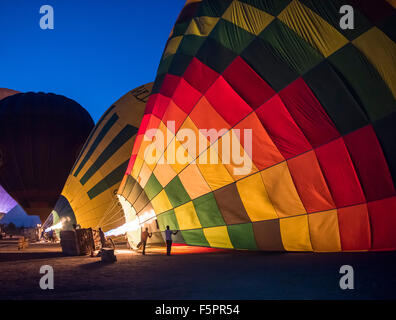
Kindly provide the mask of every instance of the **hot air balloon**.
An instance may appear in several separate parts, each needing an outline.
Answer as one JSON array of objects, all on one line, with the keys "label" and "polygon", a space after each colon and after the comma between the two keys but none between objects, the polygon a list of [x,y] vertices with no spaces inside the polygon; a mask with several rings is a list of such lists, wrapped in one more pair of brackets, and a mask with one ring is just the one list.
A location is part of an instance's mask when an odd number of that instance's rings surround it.
[{"label": "hot air balloon", "polygon": [[71,171],[61,195],[54,209],[53,224],[57,224],[60,220],[70,217],[69,222],[61,227],[68,230],[73,223],[78,223],[82,228],[89,227],[97,228],[101,227],[104,231],[112,229],[121,225],[125,222],[125,218],[117,198],[117,191],[126,170],[137,131],[142,118],[147,100],[152,88],[152,82],[139,87],[127,93],[111,106],[101,118],[91,133]]},{"label": "hot air balloon", "polygon": [[37,215],[44,221],[53,209],[65,183],[69,172],[83,145],[94,125],[93,121],[87,111],[74,101],[63,96],[51,94],[29,92],[16,94],[0,101],[0,183],[4,188],[23,208],[28,214]]},{"label": "hot air balloon", "polygon": [[[187,2],[176,23],[165,48],[154,85],[133,150],[131,160],[119,192],[138,217],[153,209],[161,232],[168,225],[182,234],[178,241],[191,245],[253,250],[334,252],[346,251],[394,250],[396,246],[396,196],[394,183],[396,178],[396,32],[396,14],[393,1],[304,0],[256,1],[199,0]],[[340,24],[340,7],[349,3],[354,9],[354,29],[341,29]],[[152,146],[166,136],[165,148]]]},{"label": "hot air balloon", "polygon": [[18,93],[20,92],[11,89],[1,88],[0,89],[0,100],[1,100],[9,96],[13,95],[17,93]]},{"label": "hot air balloon", "polygon": [[6,192],[2,186],[0,186],[0,213],[3,214],[7,213],[13,208],[17,205],[16,201]]}]

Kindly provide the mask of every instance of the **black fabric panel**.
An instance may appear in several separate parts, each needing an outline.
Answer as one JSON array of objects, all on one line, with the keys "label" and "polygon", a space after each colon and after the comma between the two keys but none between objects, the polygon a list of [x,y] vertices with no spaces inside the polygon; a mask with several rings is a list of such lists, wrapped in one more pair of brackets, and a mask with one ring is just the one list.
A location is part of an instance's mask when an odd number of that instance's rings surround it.
[{"label": "black fabric panel", "polygon": [[317,0],[298,0],[305,5],[324,19],[342,34],[349,40],[353,40],[368,30],[369,30],[372,24],[359,10],[354,10],[354,29],[344,30],[340,28],[340,20],[342,16],[339,11],[342,6],[346,4],[344,0],[319,1]]},{"label": "black fabric panel", "polygon": [[383,0],[347,0],[355,9],[356,12],[356,8],[361,11],[374,23],[379,23],[393,14],[395,10],[387,1]]},{"label": "black fabric panel", "polygon": [[181,76],[182,76],[193,58],[192,56],[186,55],[180,53],[176,53],[173,57],[169,70],[169,73],[174,75]]},{"label": "black fabric panel", "polygon": [[393,181],[396,182],[396,111],[386,117],[373,123],[373,126],[382,147],[392,175]]},{"label": "black fabric panel", "polygon": [[165,77],[165,74],[160,74],[156,77],[152,90],[152,94],[154,94],[159,93],[162,85],[162,83]]},{"label": "black fabric panel", "polygon": [[318,65],[302,77],[313,92],[336,126],[339,132],[343,135],[369,124],[368,118],[366,114],[356,101],[345,85],[342,80],[337,74],[333,68],[327,61],[324,61]]},{"label": "black fabric panel", "polygon": [[257,8],[262,10],[274,16],[276,16],[292,1],[290,0],[238,0],[241,2],[246,3]]},{"label": "black fabric panel", "polygon": [[350,88],[359,104],[363,106],[369,116],[371,121],[377,120],[391,113],[396,110],[396,102],[390,90],[375,68],[359,50],[351,44],[348,44],[327,59],[334,65],[336,70],[340,74],[344,81]]},{"label": "black fabric panel", "polygon": [[178,19],[176,23],[184,23],[191,20],[197,11],[200,4],[199,2],[194,2],[189,4],[184,7],[179,15]]},{"label": "black fabric panel", "polygon": [[199,50],[196,57],[202,62],[214,70],[221,74],[231,63],[237,56],[237,55],[230,50],[224,47],[216,41],[212,39],[208,38]]},{"label": "black fabric panel", "polygon": [[396,12],[395,14],[387,19],[386,19],[381,23],[378,26],[387,36],[395,42],[396,42]]},{"label": "black fabric panel", "polygon": [[298,78],[300,76],[283,60],[279,56],[270,45],[266,43],[260,38],[256,38],[244,51],[241,55],[250,66],[265,80],[270,84],[275,91],[279,91]]},{"label": "black fabric panel", "polygon": [[233,0],[204,0],[199,4],[201,4],[198,10],[197,15],[198,16],[219,17],[223,15],[227,8],[231,5],[232,1]]}]

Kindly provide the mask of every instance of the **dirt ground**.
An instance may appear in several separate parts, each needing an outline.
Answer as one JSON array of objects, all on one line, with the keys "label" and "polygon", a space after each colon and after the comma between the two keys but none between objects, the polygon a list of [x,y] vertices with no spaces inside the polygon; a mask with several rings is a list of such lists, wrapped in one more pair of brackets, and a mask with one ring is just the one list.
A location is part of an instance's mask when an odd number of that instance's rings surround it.
[{"label": "dirt ground", "polygon": [[[395,252],[317,254],[319,253],[281,253],[191,250],[176,247],[174,256],[165,256],[163,250],[147,250],[148,254],[144,256],[121,247],[116,252],[118,261],[114,263],[102,263],[98,257],[66,257],[62,255],[59,244],[31,244],[29,248],[18,252],[15,240],[0,240],[0,299],[156,299],[349,299],[396,299],[396,291]],[[340,290],[339,281],[342,276],[339,272],[341,265],[351,265],[354,269],[354,290]],[[38,271],[42,265],[51,265],[54,270],[54,290],[42,290],[39,286],[39,281],[42,275]]]}]

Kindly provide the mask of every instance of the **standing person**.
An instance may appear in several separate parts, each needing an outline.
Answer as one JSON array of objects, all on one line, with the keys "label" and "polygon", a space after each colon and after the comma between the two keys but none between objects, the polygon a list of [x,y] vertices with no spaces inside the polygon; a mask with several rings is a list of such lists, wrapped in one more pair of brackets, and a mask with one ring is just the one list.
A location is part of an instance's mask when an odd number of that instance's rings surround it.
[{"label": "standing person", "polygon": [[167,253],[167,255],[171,256],[172,239],[172,235],[175,235],[179,232],[177,231],[173,232],[168,225],[167,227],[166,225],[165,235],[166,234]]},{"label": "standing person", "polygon": [[104,248],[106,245],[106,238],[104,233],[100,227],[99,229],[99,233],[101,245],[101,248]]},{"label": "standing person", "polygon": [[145,255],[145,250],[148,238],[150,237],[151,239],[152,235],[153,234],[148,232],[148,228],[146,227],[145,231],[142,231],[141,236],[141,241],[143,248],[142,254]]}]

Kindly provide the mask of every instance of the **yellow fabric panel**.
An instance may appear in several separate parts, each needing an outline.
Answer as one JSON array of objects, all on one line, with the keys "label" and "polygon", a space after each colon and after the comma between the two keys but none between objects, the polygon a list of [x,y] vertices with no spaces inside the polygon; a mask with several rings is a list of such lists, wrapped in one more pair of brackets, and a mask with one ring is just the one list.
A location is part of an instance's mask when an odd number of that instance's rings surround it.
[{"label": "yellow fabric panel", "polygon": [[160,184],[164,187],[176,176],[176,172],[174,171],[170,165],[164,162],[165,163],[158,163],[156,167],[153,172],[155,175]]},{"label": "yellow fabric panel", "polygon": [[293,0],[279,15],[278,18],[298,34],[302,38],[308,42],[326,57],[327,57],[348,43],[348,40],[332,26],[318,15],[297,0]]},{"label": "yellow fabric panel", "polygon": [[137,180],[142,167],[144,161],[138,155],[135,160],[131,174],[132,177],[136,180]]},{"label": "yellow fabric panel", "polygon": [[154,210],[157,215],[163,212],[165,212],[172,209],[172,206],[167,195],[166,194],[165,190],[162,190],[158,195],[154,197],[151,201],[152,207],[153,205]]},{"label": "yellow fabric panel", "polygon": [[370,62],[373,64],[392,92],[394,97],[396,98],[396,44],[384,34],[381,30],[376,27],[374,27],[353,41],[353,43],[359,50],[363,52]]},{"label": "yellow fabric panel", "polygon": [[185,33],[185,35],[192,35],[201,36],[205,37],[208,36],[218,22],[220,18],[208,17],[204,16],[202,17],[197,17],[192,20],[187,29]]},{"label": "yellow fabric panel", "polygon": [[194,199],[199,197],[212,191],[211,190],[198,168],[197,164],[191,164],[185,168],[179,175],[179,177],[183,185],[191,199]]},{"label": "yellow fabric panel", "polygon": [[341,251],[341,246],[339,230],[337,210],[330,210],[330,211],[318,213],[309,214],[308,216],[310,233],[312,244],[313,250],[319,252],[328,252]]},{"label": "yellow fabric panel", "polygon": [[164,53],[163,59],[164,57],[164,59],[169,56],[176,53],[177,50],[183,37],[184,36],[178,36],[174,38],[170,39]]},{"label": "yellow fabric panel", "polygon": [[[169,163],[173,170],[177,173],[181,172],[186,166],[194,160],[183,145],[176,139],[172,139],[174,140],[168,146],[165,151],[164,155],[167,163]],[[178,155],[183,154],[180,159]],[[186,159],[185,163],[184,159]]]},{"label": "yellow fabric panel", "polygon": [[245,209],[249,216],[252,222],[265,220],[269,220],[278,218],[275,210],[269,198],[261,177],[261,173],[258,173],[241,180],[236,183],[237,188]]},{"label": "yellow fabric panel", "polygon": [[[241,142],[233,130],[230,130],[225,134],[216,142],[218,149],[219,158],[222,164],[224,164],[228,171],[235,181],[239,180],[246,176],[258,171],[257,167],[254,164],[248,153],[244,149],[240,142]],[[243,132],[239,133],[243,135]]]},{"label": "yellow fabric panel", "polygon": [[[213,144],[211,148],[204,151],[197,160],[198,167],[204,178],[213,191],[218,189],[224,186],[234,182],[233,178],[229,173],[225,166],[221,163],[217,153],[213,148]],[[210,151],[215,159],[215,163],[210,163]],[[207,161],[206,165],[204,161]]]},{"label": "yellow fabric panel", "polygon": [[396,8],[396,0],[386,0],[387,2],[395,8]]},{"label": "yellow fabric panel", "polygon": [[245,3],[234,0],[231,6],[224,13],[222,18],[229,21],[234,24],[242,28],[251,33],[256,35],[260,34],[262,30],[268,26],[274,18],[274,17],[267,13]]},{"label": "yellow fabric panel", "polygon": [[260,172],[267,192],[267,193],[279,217],[284,217],[298,215],[306,213],[305,209],[298,194],[291,176],[286,161]]},{"label": "yellow fabric panel", "polygon": [[209,243],[211,247],[220,248],[233,248],[233,246],[230,240],[227,228],[226,226],[219,226],[221,227],[204,228],[203,231],[207,240]]},{"label": "yellow fabric panel", "polygon": [[312,248],[310,240],[308,221],[307,215],[300,216],[280,219],[280,228],[282,240],[283,245],[286,251],[312,251]]},{"label": "yellow fabric panel", "polygon": [[195,208],[192,202],[191,201],[174,209],[177,219],[180,230],[185,230],[201,228],[202,227],[199,220],[195,210]]},{"label": "yellow fabric panel", "polygon": [[137,180],[141,187],[144,188],[147,182],[150,177],[152,172],[150,168],[148,167],[146,163],[143,163],[143,165],[138,178]]}]

